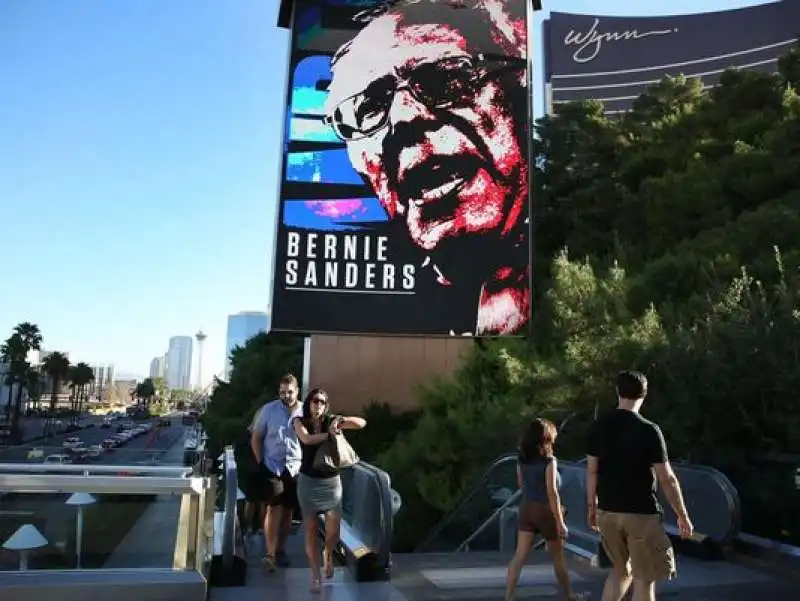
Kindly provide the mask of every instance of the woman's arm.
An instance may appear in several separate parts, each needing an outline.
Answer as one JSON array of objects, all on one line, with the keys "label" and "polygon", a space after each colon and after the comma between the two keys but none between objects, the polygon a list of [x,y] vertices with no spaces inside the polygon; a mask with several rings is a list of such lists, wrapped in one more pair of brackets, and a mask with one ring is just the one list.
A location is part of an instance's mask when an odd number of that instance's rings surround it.
[{"label": "woman's arm", "polygon": [[358,430],[363,429],[366,425],[366,420],[362,418],[358,417],[350,416],[341,416],[338,418],[339,430]]},{"label": "woman's arm", "polygon": [[301,418],[298,417],[293,419],[293,426],[299,440],[306,445],[313,445],[321,443],[328,439],[329,435],[328,433],[314,434],[309,433]]},{"label": "woman's arm", "polygon": [[545,475],[549,505],[552,512],[556,519],[558,524],[564,526],[564,516],[557,484],[558,471],[557,470],[557,463],[554,458],[546,468]]}]

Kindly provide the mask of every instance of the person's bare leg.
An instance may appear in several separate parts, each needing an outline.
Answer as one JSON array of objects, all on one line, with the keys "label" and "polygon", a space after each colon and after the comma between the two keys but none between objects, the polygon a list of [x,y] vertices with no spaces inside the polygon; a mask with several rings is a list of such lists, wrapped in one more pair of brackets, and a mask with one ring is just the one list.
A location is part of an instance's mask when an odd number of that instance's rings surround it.
[{"label": "person's bare leg", "polygon": [[632,601],[656,601],[655,590],[655,582],[643,580],[638,578],[633,580],[633,590]]},{"label": "person's bare leg", "polygon": [[277,541],[276,554],[285,548],[286,541],[291,532],[292,520],[292,509],[288,507],[283,507],[281,513]]},{"label": "person's bare leg", "polygon": [[557,580],[564,594],[564,598],[568,601],[574,597],[574,593],[572,588],[570,579],[565,560],[563,542],[560,540],[555,540],[551,541],[547,541],[547,548],[552,557],[554,573]]},{"label": "person's bare leg", "polygon": [[602,597],[602,601],[621,601],[628,591],[631,585],[632,579],[630,574],[627,568],[623,569],[619,569],[615,567],[610,573],[605,583]]},{"label": "person's bare leg", "polygon": [[275,559],[278,546],[280,522],[282,518],[282,508],[278,505],[267,507],[264,525],[265,531],[265,537],[267,557],[272,560],[273,564]]},{"label": "person's bare leg", "polygon": [[247,536],[254,533],[253,526],[256,509],[256,504],[245,500],[244,511],[244,519],[243,534]]},{"label": "person's bare leg", "polygon": [[515,553],[508,566],[505,600],[509,601],[513,600],[516,589],[520,576],[522,568],[532,547],[535,533],[522,531],[518,531],[517,536],[517,543]]},{"label": "person's bare leg", "polygon": [[321,585],[320,562],[317,543],[318,521],[315,515],[308,516],[304,515],[303,521],[305,542],[304,546],[311,573],[311,592],[319,592]]},{"label": "person's bare leg", "polygon": [[332,510],[325,513],[325,547],[323,553],[326,579],[334,577],[334,564],[333,562],[334,552],[338,543],[340,534],[341,513],[337,510]]}]

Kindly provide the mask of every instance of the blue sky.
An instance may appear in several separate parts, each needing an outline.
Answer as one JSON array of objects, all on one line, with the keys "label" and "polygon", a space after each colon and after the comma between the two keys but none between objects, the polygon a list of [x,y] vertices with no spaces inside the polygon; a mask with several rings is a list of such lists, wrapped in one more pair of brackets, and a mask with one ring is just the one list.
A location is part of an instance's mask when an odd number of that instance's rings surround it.
[{"label": "blue sky", "polygon": [[[226,315],[243,310],[265,310],[269,304],[271,259],[278,184],[288,33],[275,27],[278,0],[4,0],[0,5],[0,252],[3,284],[0,296],[0,339],[24,319],[40,324],[47,348],[69,351],[74,360],[115,363],[120,370],[146,375],[151,357],[164,352],[170,335],[195,333],[200,327],[208,334],[204,360],[205,379],[223,370]],[[732,8],[764,2],[720,0],[655,0],[637,6],[637,15],[675,14]],[[630,15],[630,0],[544,2],[546,7],[564,12]],[[536,104],[541,113],[541,85],[536,85]],[[546,12],[538,15],[535,32]]]}]

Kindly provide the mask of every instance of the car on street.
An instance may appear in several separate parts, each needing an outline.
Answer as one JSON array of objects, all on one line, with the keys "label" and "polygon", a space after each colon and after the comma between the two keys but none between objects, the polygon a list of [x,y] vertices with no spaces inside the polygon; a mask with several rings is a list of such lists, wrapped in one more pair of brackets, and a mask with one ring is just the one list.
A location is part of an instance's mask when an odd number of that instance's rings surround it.
[{"label": "car on street", "polygon": [[62,445],[64,449],[70,449],[82,446],[82,442],[80,438],[76,436],[67,438]]},{"label": "car on street", "polygon": [[46,457],[44,461],[45,464],[72,464],[73,462],[69,456],[65,454],[51,454]]}]

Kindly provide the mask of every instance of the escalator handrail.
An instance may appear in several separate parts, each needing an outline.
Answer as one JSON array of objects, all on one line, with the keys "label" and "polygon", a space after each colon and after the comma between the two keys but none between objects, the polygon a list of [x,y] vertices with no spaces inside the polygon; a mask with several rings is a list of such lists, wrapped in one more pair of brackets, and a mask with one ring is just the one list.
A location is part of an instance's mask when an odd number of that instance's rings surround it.
[{"label": "escalator handrail", "polygon": [[517,490],[505,503],[495,511],[455,549],[455,552],[466,551],[470,543],[487,529],[495,519],[498,519],[502,512],[518,502],[522,492],[521,490]]},{"label": "escalator handrail", "polygon": [[[503,511],[518,503],[523,490],[517,489],[503,505],[496,510],[474,531],[455,549],[455,552],[460,552],[466,550],[470,542],[491,526],[493,521],[499,518]],[[583,459],[576,462],[572,461],[559,461],[559,467],[566,467],[581,468],[586,464],[586,460]]]},{"label": "escalator handrail", "polygon": [[386,472],[375,466],[362,460],[354,465],[355,471],[362,471],[367,472],[372,479],[376,482],[379,505],[381,510],[381,523],[382,531],[380,539],[380,547],[372,550],[377,554],[379,561],[388,565],[390,561],[393,532],[393,518],[394,514],[392,502],[392,497],[390,477]]},{"label": "escalator handrail", "polygon": [[437,538],[441,532],[460,512],[473,498],[475,495],[484,490],[491,473],[499,467],[509,462],[516,462],[518,458],[518,453],[507,453],[500,456],[493,461],[477,483],[469,489],[468,493],[464,495],[458,505],[441,520],[437,524],[423,541],[416,547],[415,552],[421,552],[429,543]]}]

